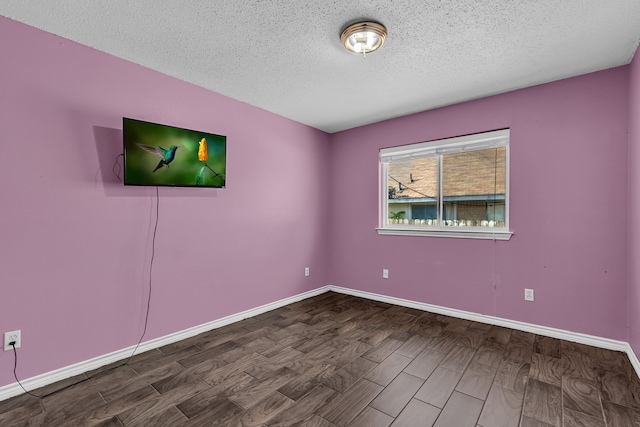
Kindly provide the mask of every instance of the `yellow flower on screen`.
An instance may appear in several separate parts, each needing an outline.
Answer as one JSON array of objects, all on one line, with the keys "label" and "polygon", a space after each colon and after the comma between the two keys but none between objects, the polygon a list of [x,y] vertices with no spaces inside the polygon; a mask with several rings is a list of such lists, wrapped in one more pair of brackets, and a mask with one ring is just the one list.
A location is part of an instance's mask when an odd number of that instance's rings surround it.
[{"label": "yellow flower on screen", "polygon": [[207,146],[206,139],[204,138],[203,137],[199,143],[198,155],[198,159],[201,161],[206,161],[208,158]]}]

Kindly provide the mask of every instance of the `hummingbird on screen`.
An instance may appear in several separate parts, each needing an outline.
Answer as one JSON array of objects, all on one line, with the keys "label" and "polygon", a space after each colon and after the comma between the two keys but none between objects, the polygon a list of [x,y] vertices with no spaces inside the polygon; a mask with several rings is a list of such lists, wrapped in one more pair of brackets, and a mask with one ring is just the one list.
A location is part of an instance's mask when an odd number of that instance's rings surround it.
[{"label": "hummingbird on screen", "polygon": [[156,171],[164,166],[168,167],[170,163],[174,160],[176,151],[178,147],[176,146],[171,146],[168,150],[161,147],[153,147],[142,144],[135,144],[138,146],[148,152],[155,155],[161,159],[158,164],[152,172],[156,172]]}]

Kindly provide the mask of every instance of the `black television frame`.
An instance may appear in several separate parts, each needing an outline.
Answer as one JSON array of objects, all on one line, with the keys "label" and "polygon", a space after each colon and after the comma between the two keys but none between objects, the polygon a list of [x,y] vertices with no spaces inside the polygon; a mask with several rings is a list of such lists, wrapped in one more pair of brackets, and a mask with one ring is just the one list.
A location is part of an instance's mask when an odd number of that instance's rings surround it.
[{"label": "black television frame", "polygon": [[[226,187],[227,136],[125,117],[123,117],[123,134],[124,186],[150,186],[204,188],[222,189]],[[164,160],[160,156],[160,150],[168,151],[175,147],[173,155],[165,155]],[[203,158],[202,143],[204,139],[206,148]]]}]

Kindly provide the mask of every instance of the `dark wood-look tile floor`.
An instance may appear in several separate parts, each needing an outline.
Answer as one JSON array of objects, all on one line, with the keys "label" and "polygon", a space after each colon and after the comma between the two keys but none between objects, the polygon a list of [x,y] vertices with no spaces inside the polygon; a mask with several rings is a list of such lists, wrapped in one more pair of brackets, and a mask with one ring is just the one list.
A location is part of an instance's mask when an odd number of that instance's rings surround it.
[{"label": "dark wood-look tile floor", "polygon": [[324,426],[376,426],[495,427],[562,426],[617,427],[640,426],[640,381],[625,354],[522,332],[334,293],[327,293],[133,357],[125,366],[112,365],[33,391],[49,396],[39,399],[24,394],[0,403],[0,425],[5,426]]}]

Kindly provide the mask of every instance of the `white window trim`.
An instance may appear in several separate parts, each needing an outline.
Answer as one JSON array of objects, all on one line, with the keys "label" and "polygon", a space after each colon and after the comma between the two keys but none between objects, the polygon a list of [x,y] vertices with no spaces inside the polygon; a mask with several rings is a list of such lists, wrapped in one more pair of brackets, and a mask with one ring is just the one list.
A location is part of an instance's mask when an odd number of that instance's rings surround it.
[{"label": "white window trim", "polygon": [[[509,240],[513,234],[509,229],[509,198],[510,187],[509,183],[510,167],[509,144],[510,133],[509,129],[495,131],[438,140],[396,147],[384,148],[380,150],[381,177],[380,210],[379,227],[375,229],[379,235],[395,235],[481,239],[500,240]],[[388,165],[390,161],[412,158],[418,158],[466,151],[500,147],[506,147],[505,213],[505,227],[495,228],[436,226],[432,227],[388,224]],[[442,180],[439,178],[439,197],[442,193]],[[442,209],[443,204],[439,203],[439,214],[441,219],[443,214]]]},{"label": "white window trim", "polygon": [[379,235],[423,236],[430,237],[441,237],[458,238],[477,239],[500,240],[510,240],[513,232],[501,229],[498,229],[490,231],[482,229],[475,229],[466,227],[466,229],[451,227],[446,228],[453,228],[453,230],[437,228],[426,228],[422,229],[414,228],[386,227],[388,228],[377,228],[376,230]]}]

